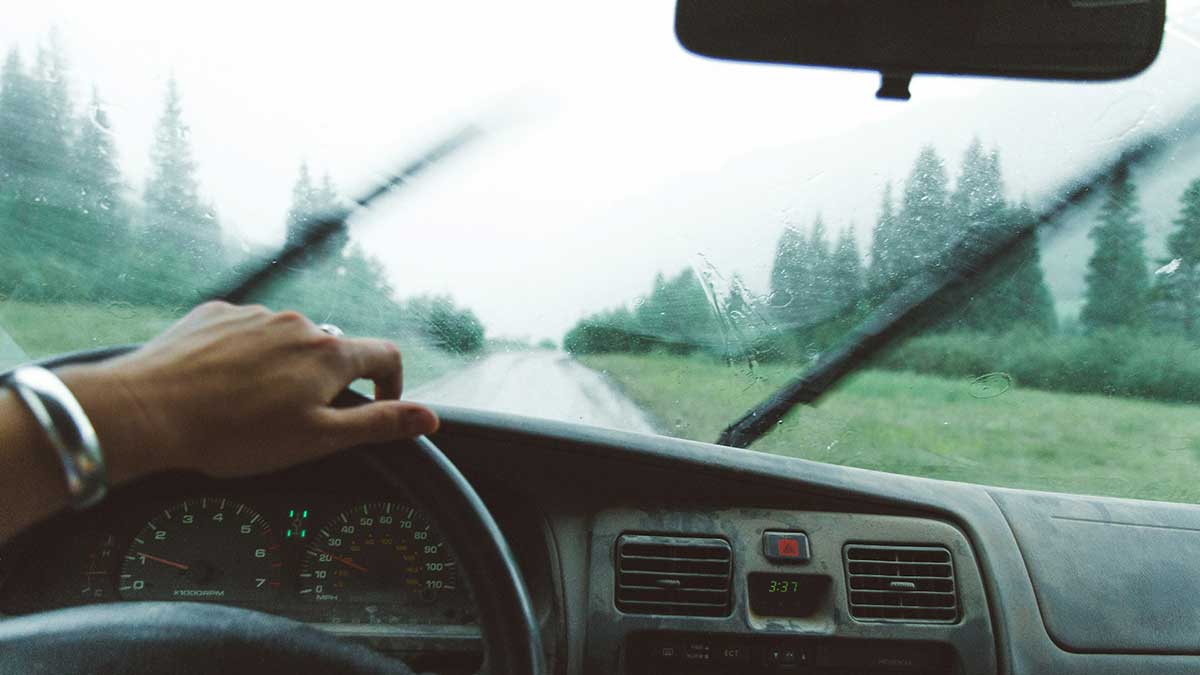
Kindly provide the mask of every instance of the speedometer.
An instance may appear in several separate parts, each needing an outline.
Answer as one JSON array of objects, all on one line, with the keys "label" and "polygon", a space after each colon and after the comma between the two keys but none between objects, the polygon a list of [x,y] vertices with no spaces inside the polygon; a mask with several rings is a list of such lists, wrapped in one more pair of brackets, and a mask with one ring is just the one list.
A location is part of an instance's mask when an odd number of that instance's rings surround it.
[{"label": "speedometer", "polygon": [[410,610],[423,607],[435,609],[440,619],[465,618],[464,593],[460,588],[456,564],[443,540],[416,509],[406,504],[385,501],[360,505],[339,514],[318,530],[304,553],[300,574],[300,595],[307,601],[328,607],[330,621],[371,623],[399,621],[398,615],[412,617],[414,613],[393,611],[400,605]]},{"label": "speedometer", "polygon": [[186,501],[162,512],[147,522],[134,539],[122,562],[118,582],[119,594],[125,600],[178,600],[211,601],[245,604],[263,600],[279,587],[279,548],[265,519],[244,504],[221,498],[200,498]]}]

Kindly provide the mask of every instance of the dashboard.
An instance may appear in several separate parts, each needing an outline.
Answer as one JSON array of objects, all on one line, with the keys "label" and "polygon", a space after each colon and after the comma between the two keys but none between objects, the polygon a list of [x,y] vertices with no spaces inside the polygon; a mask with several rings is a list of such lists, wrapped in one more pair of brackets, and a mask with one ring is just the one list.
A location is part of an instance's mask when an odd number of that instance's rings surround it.
[{"label": "dashboard", "polygon": [[126,601],[187,601],[220,603],[288,617],[386,650],[436,652],[468,662],[478,661],[479,635],[472,598],[436,525],[418,506],[356,461],[328,461],[261,478],[218,480],[192,474],[165,474],[117,491],[99,506],[81,514],[66,513],[8,544],[0,553],[0,615],[21,615],[86,604]]},{"label": "dashboard", "polygon": [[[996,673],[1184,673],[1200,671],[1200,610],[1185,600],[1200,594],[1200,577],[1178,561],[1200,556],[1200,511],[1197,507],[1008,490],[873,472],[671,439],[613,432],[491,413],[438,408],[444,425],[437,442],[477,489],[504,532],[529,588],[550,669],[555,675],[628,673],[634,675],[751,675],[761,673],[980,675]],[[88,603],[172,599],[226,603],[290,617],[409,661],[420,672],[475,673],[481,661],[479,630],[470,589],[457,571],[460,553],[446,550],[435,518],[381,478],[357,450],[313,464],[251,479],[218,480],[187,474],[154,476],[115,491],[106,502],[84,513],[62,513],[0,547],[0,615],[19,615]]]}]

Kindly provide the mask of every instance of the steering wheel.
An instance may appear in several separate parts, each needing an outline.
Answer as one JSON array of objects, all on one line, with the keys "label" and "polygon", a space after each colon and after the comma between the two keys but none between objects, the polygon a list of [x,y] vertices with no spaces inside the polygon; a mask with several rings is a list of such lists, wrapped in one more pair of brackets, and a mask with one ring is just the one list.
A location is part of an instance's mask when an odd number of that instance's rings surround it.
[{"label": "steering wheel", "polygon": [[[255,611],[202,603],[140,602],[103,604],[59,610],[0,621],[0,664],[6,672],[41,673],[238,673],[274,669],[285,672],[412,673],[405,664],[359,645],[351,644],[303,623]],[[362,448],[361,458],[395,488],[403,488],[436,519],[477,602],[485,658],[482,672],[492,675],[542,675],[545,671],[543,651],[530,597],[514,556],[496,522],[471,485],[439,448],[423,436],[411,441]],[[73,353],[40,361],[47,368],[105,360],[135,350],[133,345]],[[360,405],[369,399],[347,389],[335,400],[334,405]]]}]

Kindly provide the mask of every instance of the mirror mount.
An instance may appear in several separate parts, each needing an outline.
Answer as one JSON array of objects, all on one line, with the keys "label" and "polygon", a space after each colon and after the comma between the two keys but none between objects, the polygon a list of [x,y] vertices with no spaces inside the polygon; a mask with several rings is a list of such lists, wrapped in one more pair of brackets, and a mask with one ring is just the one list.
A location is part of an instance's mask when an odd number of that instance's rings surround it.
[{"label": "mirror mount", "polygon": [[909,88],[913,76],[913,72],[892,72],[882,71],[881,76],[881,83],[875,97],[882,100],[908,101],[912,97]]}]

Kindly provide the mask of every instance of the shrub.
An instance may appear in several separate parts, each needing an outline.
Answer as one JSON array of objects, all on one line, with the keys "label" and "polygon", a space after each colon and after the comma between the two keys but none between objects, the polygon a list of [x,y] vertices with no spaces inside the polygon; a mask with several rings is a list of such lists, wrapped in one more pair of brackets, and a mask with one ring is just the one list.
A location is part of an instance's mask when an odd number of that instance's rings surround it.
[{"label": "shrub", "polygon": [[485,329],[481,322],[471,310],[457,307],[448,296],[416,297],[406,303],[408,315],[415,320],[424,334],[435,347],[451,353],[466,354],[477,352],[485,345]]},{"label": "shrub", "polygon": [[1099,332],[1088,335],[1046,335],[1034,331],[1018,329],[1007,333],[993,336],[971,333],[953,333],[915,337],[886,352],[875,360],[873,367],[953,377],[974,377],[991,372],[1006,372],[1020,386],[1046,390],[1133,397],[1176,402],[1200,403],[1200,346],[1183,338],[1123,330]]},{"label": "shrub", "polygon": [[564,337],[563,346],[566,351],[575,354],[585,354],[627,352],[641,353],[649,350],[654,342],[640,332],[636,319],[628,310],[622,308],[613,311],[603,312],[581,319]]}]

